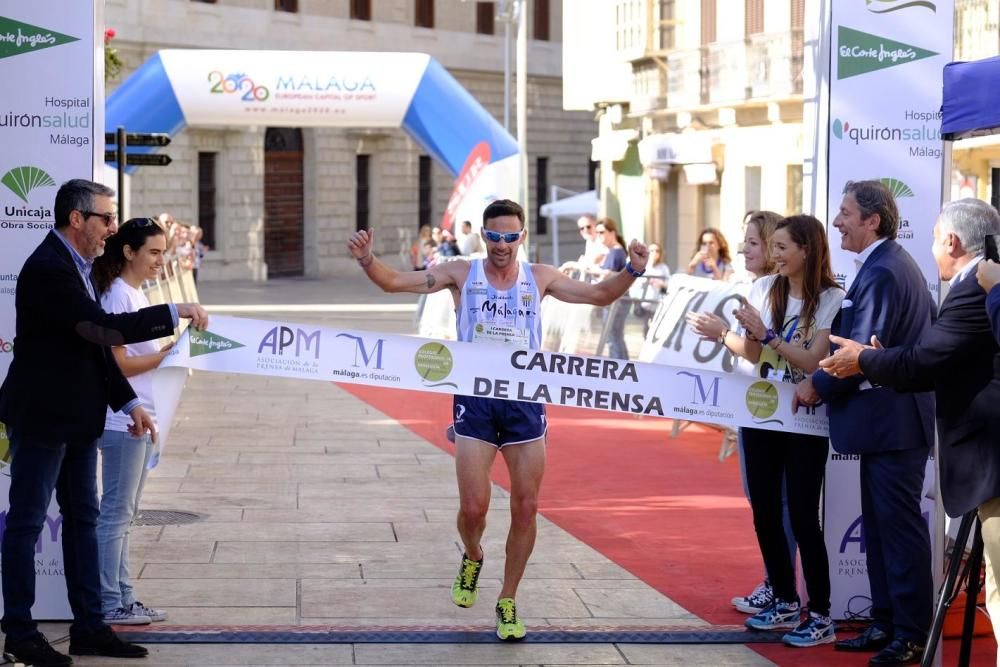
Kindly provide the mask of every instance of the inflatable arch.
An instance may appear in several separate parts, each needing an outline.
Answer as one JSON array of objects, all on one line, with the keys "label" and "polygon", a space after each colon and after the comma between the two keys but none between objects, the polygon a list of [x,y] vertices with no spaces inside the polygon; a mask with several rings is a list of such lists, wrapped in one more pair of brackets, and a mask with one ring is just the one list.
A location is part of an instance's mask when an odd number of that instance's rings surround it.
[{"label": "inflatable arch", "polygon": [[201,50],[165,50],[154,54],[108,98],[106,110],[106,128],[109,132],[122,125],[130,132],[159,132],[174,135],[186,127],[230,127],[237,126],[402,128],[457,179],[442,223],[448,227],[456,219],[478,220],[485,203],[499,197],[514,197],[518,187],[518,143],[445,68],[427,54],[410,53]]}]

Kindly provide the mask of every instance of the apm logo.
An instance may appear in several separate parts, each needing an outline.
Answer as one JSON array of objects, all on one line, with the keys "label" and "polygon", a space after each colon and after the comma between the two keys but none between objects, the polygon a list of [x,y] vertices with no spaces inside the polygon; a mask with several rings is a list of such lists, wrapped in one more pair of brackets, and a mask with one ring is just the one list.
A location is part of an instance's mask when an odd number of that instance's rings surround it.
[{"label": "apm logo", "polygon": [[869,12],[880,14],[888,13],[911,8],[921,8],[930,9],[932,13],[936,13],[936,7],[934,3],[926,0],[866,0],[867,8]]},{"label": "apm logo", "polygon": [[78,38],[52,31],[47,29],[0,16],[0,59],[57,46],[79,40]]},{"label": "apm logo", "polygon": [[33,166],[20,166],[10,170],[0,178],[0,182],[4,185],[23,201],[28,204],[28,196],[32,190],[41,187],[54,186],[55,182],[50,175],[41,169]]},{"label": "apm logo", "polygon": [[382,361],[383,344],[386,339],[378,339],[370,351],[368,350],[363,337],[345,333],[341,333],[336,336],[338,338],[347,338],[355,341],[355,354],[353,366],[360,367],[359,358],[365,367],[371,367],[371,363],[374,357],[375,363],[374,369],[383,370]]},{"label": "apm logo", "polygon": [[258,348],[258,355],[266,350],[272,355],[279,356],[284,356],[285,351],[294,345],[294,356],[298,358],[305,352],[309,352],[314,343],[315,347],[312,351],[315,359],[319,358],[320,351],[321,329],[309,333],[297,328],[294,332],[291,328],[284,326],[272,328],[263,338]]},{"label": "apm logo", "polygon": [[839,553],[845,554],[850,544],[856,544],[860,554],[866,553],[866,546],[863,519],[863,516],[858,516],[847,528],[844,533],[839,546]]},{"label": "apm logo", "polygon": [[676,375],[689,377],[693,378],[692,397],[691,403],[699,405],[710,405],[718,408],[719,378],[714,378],[706,389],[701,375],[687,371],[679,371]]}]

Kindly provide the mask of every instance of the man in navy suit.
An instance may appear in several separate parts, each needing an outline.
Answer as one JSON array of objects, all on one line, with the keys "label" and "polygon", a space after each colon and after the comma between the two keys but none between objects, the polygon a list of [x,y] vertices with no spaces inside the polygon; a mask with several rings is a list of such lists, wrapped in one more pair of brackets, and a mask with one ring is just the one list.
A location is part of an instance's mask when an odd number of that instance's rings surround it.
[{"label": "man in navy suit", "polygon": [[146,648],[123,641],[103,622],[95,527],[99,508],[96,484],[97,441],[103,430],[108,405],[132,417],[134,436],[149,430],[155,439],[152,422],[116,362],[109,347],[171,335],[179,317],[190,318],[199,329],[208,323],[204,310],[196,304],[159,305],[126,314],[107,314],[100,308],[90,276],[92,261],[103,253],[105,241],[118,230],[111,189],[89,180],[71,180],[61,186],[54,202],[55,225],[24,264],[17,281],[15,301],[16,317],[13,359],[0,391],[0,419],[7,427],[11,452],[9,504],[2,542],[2,572],[4,652],[32,665],[69,665],[73,660],[50,647],[30,614],[35,600],[35,549],[54,489],[62,518],[62,550],[67,592],[74,619],[70,629],[70,654],[141,658],[147,654]]},{"label": "man in navy suit", "polygon": [[[933,591],[930,538],[920,507],[928,455],[933,442],[933,397],[930,393],[900,394],[891,388],[876,386],[861,377],[837,378],[820,369],[813,374],[810,384],[801,383],[797,392],[800,403],[815,403],[818,395],[829,407],[831,445],[839,453],[860,455],[861,503],[874,624],[859,636],[837,642],[834,648],[844,651],[877,651],[870,664],[906,664],[922,654],[932,615]],[[838,214],[833,223],[841,234],[841,247],[856,254],[857,273],[831,332],[844,338],[867,342],[875,334],[887,345],[911,345],[932,324],[933,304],[925,279],[915,261],[895,240],[900,215],[891,192],[879,181],[848,182]]]},{"label": "man in navy suit", "polygon": [[[983,527],[984,549],[987,565],[987,597],[997,609],[996,567],[1000,566],[1000,449],[998,445],[996,407],[1000,402],[1000,385],[994,359],[1000,349],[991,329],[986,307],[986,292],[976,281],[976,266],[982,261],[985,235],[1000,233],[1000,214],[988,204],[973,198],[946,203],[935,225],[932,250],[942,279],[950,282],[950,290],[933,325],[923,331],[918,340],[908,345],[892,346],[873,336],[871,346],[842,338],[830,337],[841,349],[820,364],[829,374],[844,378],[863,372],[865,380],[903,392],[935,391],[938,440],[938,466],[944,509],[955,518],[978,508]],[[999,613],[992,615],[995,629],[1000,617]]]}]

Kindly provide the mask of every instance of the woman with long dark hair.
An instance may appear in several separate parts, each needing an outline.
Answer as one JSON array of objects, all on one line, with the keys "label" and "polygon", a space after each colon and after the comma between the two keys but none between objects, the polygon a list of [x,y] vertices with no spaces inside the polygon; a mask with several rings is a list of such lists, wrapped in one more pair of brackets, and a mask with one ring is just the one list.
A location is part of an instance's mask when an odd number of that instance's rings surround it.
[{"label": "woman with long dark hair", "polygon": [[[746,621],[747,627],[757,630],[791,629],[782,639],[789,645],[803,648],[835,641],[834,627],[830,617],[830,584],[827,553],[819,518],[819,506],[829,443],[827,438],[781,431],[743,428],[742,434],[748,485],[755,529],[773,592],[773,601]],[[746,302],[734,313],[746,334],[742,336],[726,331],[719,337],[732,351],[754,364],[754,374],[764,379],[796,383],[814,371],[829,351],[829,334],[834,317],[839,310],[845,294],[834,280],[825,230],[819,220],[809,215],[795,215],[779,222],[771,237],[771,255],[777,272],[757,279]],[[798,546],[809,598],[807,615],[803,620],[790,555],[782,524],[782,489],[784,483],[793,533]]]},{"label": "woman with long dark hair", "polygon": [[[128,566],[129,530],[136,513],[147,473],[147,468],[156,446],[147,433],[136,439],[128,430],[129,417],[108,409],[105,430],[99,443],[102,460],[102,492],[97,529],[103,619],[110,624],[146,624],[167,619],[167,612],[146,606],[135,599]],[[143,283],[158,276],[163,266],[166,238],[164,230],[151,218],[133,218],[121,225],[118,232],[107,240],[104,254],[94,261],[93,274],[103,309],[112,313],[133,312],[150,305],[141,288]],[[158,347],[155,340],[112,348],[115,358],[143,406],[155,421],[155,411],[152,399],[152,370],[158,366],[173,344]]]}]

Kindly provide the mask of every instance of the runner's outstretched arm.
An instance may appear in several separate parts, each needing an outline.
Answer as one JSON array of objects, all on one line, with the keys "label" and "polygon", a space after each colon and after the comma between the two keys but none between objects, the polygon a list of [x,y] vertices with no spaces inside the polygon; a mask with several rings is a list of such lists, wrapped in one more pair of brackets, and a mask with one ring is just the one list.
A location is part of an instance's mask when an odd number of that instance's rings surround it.
[{"label": "runner's outstretched arm", "polygon": [[359,230],[352,235],[347,244],[348,250],[365,272],[370,280],[387,292],[432,293],[457,285],[454,274],[459,265],[466,266],[465,262],[458,260],[438,265],[424,271],[416,271],[400,272],[384,263],[375,257],[372,250],[373,246],[374,230]]},{"label": "runner's outstretched arm", "polygon": [[[624,294],[634,282],[635,277],[625,269],[597,283],[588,283],[570,278],[553,267],[545,265],[537,265],[532,269],[548,280],[543,292],[567,303],[582,303],[603,306],[609,305]],[[633,238],[628,248],[630,265],[635,272],[641,274],[645,270],[648,257],[648,248]]]}]

